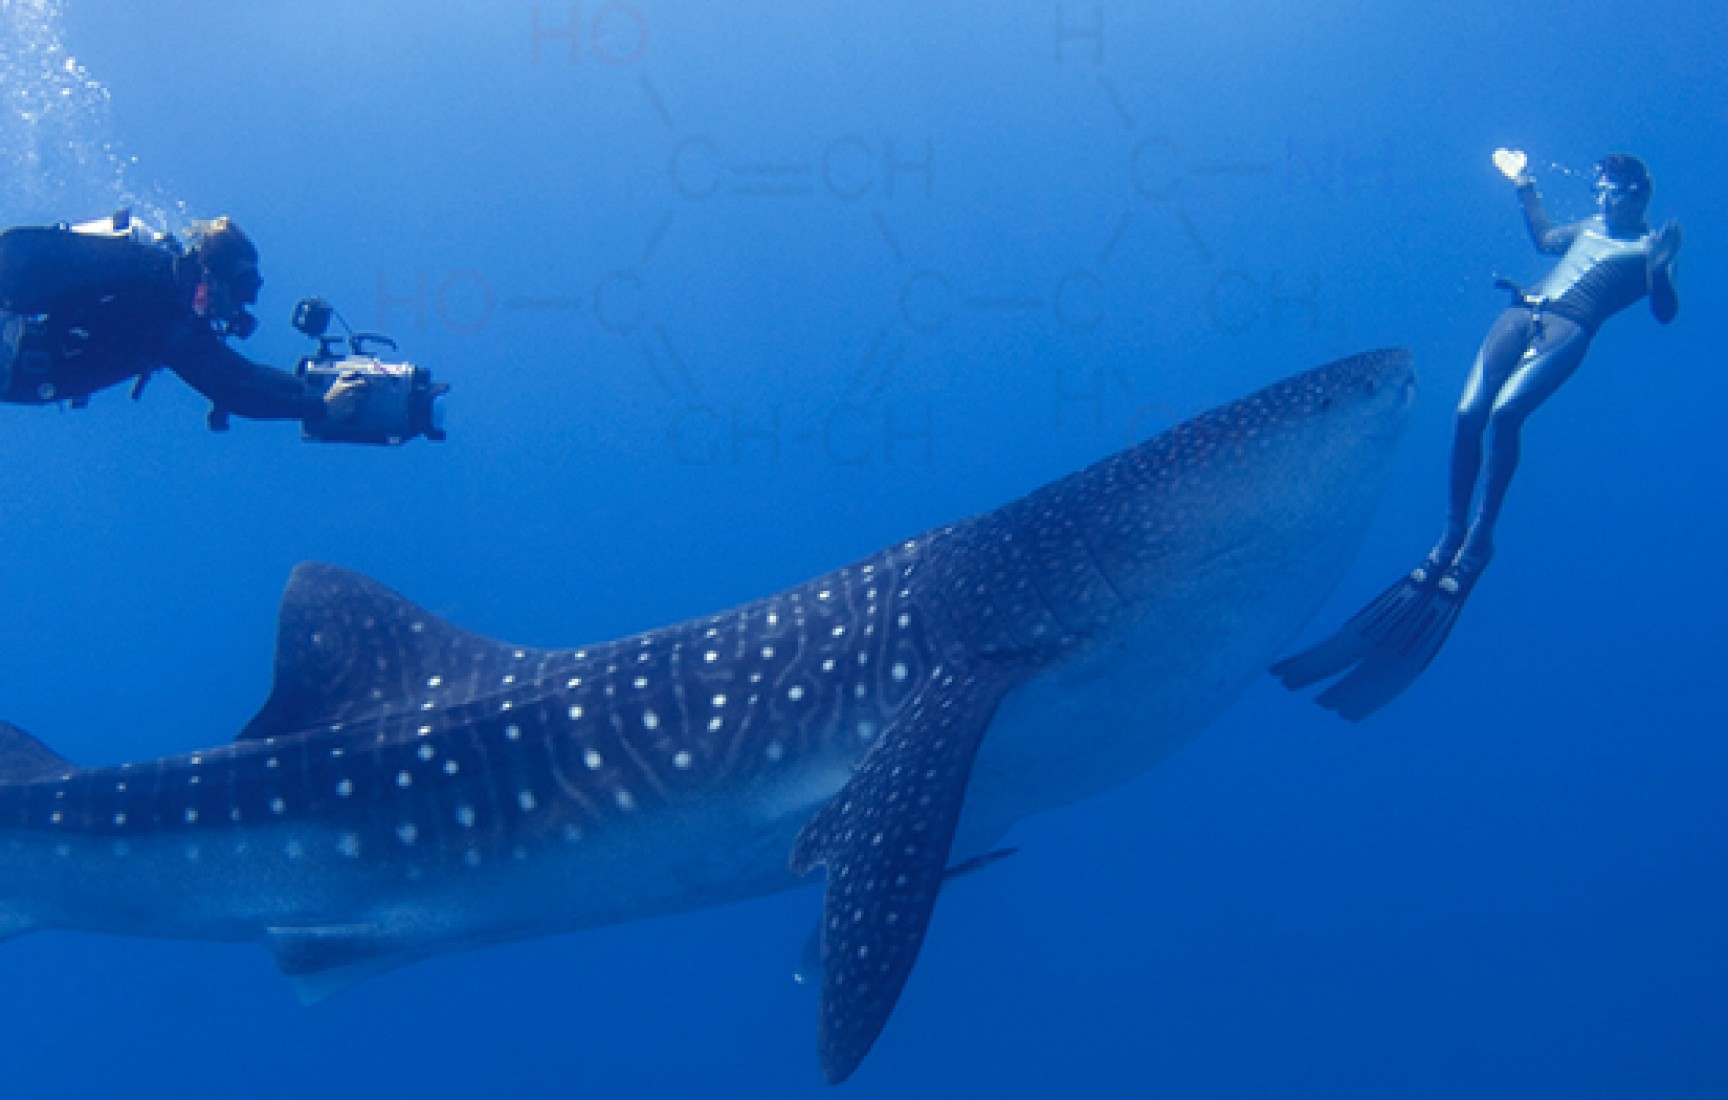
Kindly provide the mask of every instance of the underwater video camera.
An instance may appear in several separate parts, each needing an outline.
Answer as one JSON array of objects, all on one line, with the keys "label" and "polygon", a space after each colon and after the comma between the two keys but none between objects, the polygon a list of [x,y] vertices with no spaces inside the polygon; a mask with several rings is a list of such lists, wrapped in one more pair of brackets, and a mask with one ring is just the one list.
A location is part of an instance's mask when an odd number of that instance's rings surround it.
[{"label": "underwater video camera", "polygon": [[303,437],[315,441],[397,445],[421,435],[437,442],[447,438],[435,400],[449,392],[449,384],[433,382],[430,370],[405,362],[384,360],[372,352],[374,348],[397,352],[397,343],[377,333],[356,333],[342,320],[347,337],[328,335],[330,321],[340,317],[329,303],[316,297],[297,302],[291,319],[294,328],[318,341],[318,350],[299,361],[295,371],[323,395],[340,380],[358,379],[366,383],[354,416],[337,422],[329,419],[303,422]]}]

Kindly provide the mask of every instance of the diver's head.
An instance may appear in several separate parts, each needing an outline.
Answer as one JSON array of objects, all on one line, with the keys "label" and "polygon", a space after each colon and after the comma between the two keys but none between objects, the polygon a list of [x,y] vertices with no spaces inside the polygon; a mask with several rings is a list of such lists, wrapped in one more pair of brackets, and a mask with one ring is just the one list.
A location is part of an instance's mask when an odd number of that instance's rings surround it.
[{"label": "diver's head", "polygon": [[245,308],[256,303],[262,285],[258,251],[246,234],[227,215],[212,220],[195,222],[189,233],[188,257],[195,262],[199,277],[195,306],[202,315],[244,339],[256,328],[256,321]]},{"label": "diver's head", "polygon": [[1652,182],[1648,169],[1638,157],[1624,153],[1612,153],[1602,158],[1595,167],[1595,187],[1598,205],[1604,218],[1611,226],[1631,228],[1641,225],[1650,200]]}]

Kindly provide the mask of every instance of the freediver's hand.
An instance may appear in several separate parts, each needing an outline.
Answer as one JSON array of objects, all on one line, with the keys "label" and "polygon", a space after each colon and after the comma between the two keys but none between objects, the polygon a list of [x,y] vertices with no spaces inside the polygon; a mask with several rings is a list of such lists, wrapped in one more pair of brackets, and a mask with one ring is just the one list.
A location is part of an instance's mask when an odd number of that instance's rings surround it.
[{"label": "freediver's hand", "polygon": [[327,419],[338,423],[350,420],[357,414],[367,386],[366,380],[356,372],[344,372],[324,395],[323,400]]},{"label": "freediver's hand", "polygon": [[1533,182],[1533,177],[1527,172],[1528,158],[1525,152],[1502,147],[1494,151],[1492,158],[1494,165],[1508,179],[1520,186]]},{"label": "freediver's hand", "polygon": [[1671,219],[1657,233],[1651,247],[1650,256],[1650,264],[1653,269],[1660,269],[1668,267],[1672,264],[1683,242],[1682,230],[1677,220]]}]

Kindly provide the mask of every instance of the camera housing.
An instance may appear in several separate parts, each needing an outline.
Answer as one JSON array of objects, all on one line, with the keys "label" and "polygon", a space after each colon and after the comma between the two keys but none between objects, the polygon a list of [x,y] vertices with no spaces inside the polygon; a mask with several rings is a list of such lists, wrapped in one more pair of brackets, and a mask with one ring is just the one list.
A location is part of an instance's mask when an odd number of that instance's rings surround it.
[{"label": "camera housing", "polygon": [[450,390],[448,384],[433,381],[431,370],[403,361],[386,359],[373,352],[373,348],[396,352],[396,342],[379,334],[350,332],[346,337],[328,336],[328,327],[336,312],[327,301],[310,297],[296,304],[292,319],[295,328],[319,342],[317,351],[300,359],[295,371],[322,396],[340,381],[355,379],[364,383],[354,415],[339,421],[328,418],[302,422],[303,438],[323,442],[399,445],[420,436],[436,442],[446,439],[436,401]]}]

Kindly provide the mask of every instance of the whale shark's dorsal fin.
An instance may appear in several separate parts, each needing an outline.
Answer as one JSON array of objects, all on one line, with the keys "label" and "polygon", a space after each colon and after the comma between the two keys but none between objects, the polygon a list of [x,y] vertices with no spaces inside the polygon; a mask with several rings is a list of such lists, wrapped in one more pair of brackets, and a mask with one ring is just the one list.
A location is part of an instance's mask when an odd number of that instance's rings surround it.
[{"label": "whale shark's dorsal fin", "polygon": [[74,766],[30,735],[8,723],[0,722],[0,784],[19,784],[61,776],[75,770]]},{"label": "whale shark's dorsal fin", "polygon": [[793,872],[804,875],[820,863],[827,871],[821,937],[822,974],[819,1051],[823,1074],[833,1084],[844,1080],[855,1070],[884,1028],[917,959],[942,882],[976,752],[1000,702],[1017,679],[989,668],[964,671],[951,664],[938,666],[866,756],[851,779],[799,833],[790,862]]},{"label": "whale shark's dorsal fin", "polygon": [[[5,722],[0,721],[0,785],[19,785],[64,777],[76,770],[75,766],[42,744],[32,736]],[[36,928],[36,919],[28,908],[12,904],[12,897],[0,897],[0,941]]]},{"label": "whale shark's dorsal fin", "polygon": [[295,568],[283,596],[279,620],[274,683],[269,699],[239,735],[239,740],[259,739],[360,722],[434,703],[438,708],[471,701],[483,685],[495,685],[502,670],[542,652],[506,645],[454,627],[386,587],[356,573],[323,563],[303,563]]}]

